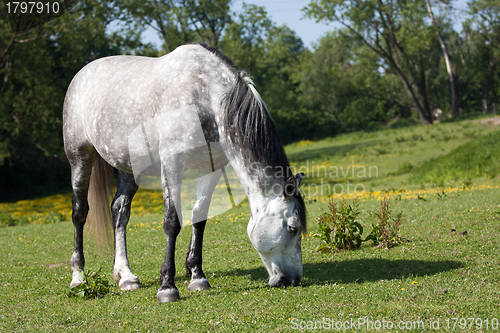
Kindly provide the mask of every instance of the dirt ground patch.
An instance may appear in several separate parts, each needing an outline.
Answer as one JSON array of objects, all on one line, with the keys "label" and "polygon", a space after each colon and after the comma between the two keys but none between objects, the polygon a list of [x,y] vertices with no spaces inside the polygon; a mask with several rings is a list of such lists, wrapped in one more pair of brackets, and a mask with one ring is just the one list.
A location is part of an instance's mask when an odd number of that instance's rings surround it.
[{"label": "dirt ground patch", "polygon": [[485,118],[485,119],[476,120],[473,122],[478,122],[484,124],[488,124],[492,126],[496,126],[500,125],[500,116],[496,116],[498,117]]}]

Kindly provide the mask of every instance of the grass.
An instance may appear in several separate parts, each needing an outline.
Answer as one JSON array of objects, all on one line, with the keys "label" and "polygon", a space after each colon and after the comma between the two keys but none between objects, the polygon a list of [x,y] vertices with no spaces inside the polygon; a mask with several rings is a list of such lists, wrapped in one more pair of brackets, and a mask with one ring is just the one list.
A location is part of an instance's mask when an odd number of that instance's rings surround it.
[{"label": "grass", "polygon": [[500,130],[480,137],[457,148],[448,154],[437,158],[430,159],[417,168],[412,176],[412,182],[417,183],[440,183],[456,179],[462,179],[482,177],[492,178],[500,174]]},{"label": "grass", "polygon": [[[395,209],[405,211],[405,219],[400,233],[411,241],[390,250],[382,250],[365,243],[359,250],[339,252],[335,254],[312,253],[320,241],[308,235],[303,238],[304,276],[301,288],[271,289],[267,284],[267,275],[258,256],[246,236],[246,219],[234,220],[234,216],[248,216],[248,205],[242,205],[225,216],[210,220],[205,241],[205,271],[213,287],[211,291],[192,293],[187,291],[187,279],[182,268],[190,231],[189,225],[182,230],[178,243],[176,282],[181,294],[181,301],[173,304],[158,304],[156,298],[159,273],[165,246],[163,233],[154,223],[161,221],[161,216],[137,217],[130,222],[128,244],[132,269],[140,277],[143,288],[134,292],[121,292],[114,286],[113,295],[93,300],[67,298],[70,276],[68,263],[72,246],[72,225],[68,222],[53,224],[1,228],[0,269],[0,286],[3,300],[0,313],[0,331],[183,331],[194,332],[220,330],[225,331],[290,331],[293,320],[320,320],[324,317],[348,320],[365,316],[375,319],[402,320],[461,317],[500,318],[497,305],[500,294],[498,243],[500,228],[499,187],[480,189],[466,189],[441,199],[404,199],[397,202]],[[91,240],[87,240],[86,253],[87,267],[96,270],[102,266],[102,275],[111,280],[112,260],[110,255],[99,256]],[[380,204],[376,197],[362,200],[360,221],[367,226],[372,222],[368,214]],[[314,217],[327,208],[324,202],[309,204],[310,215]],[[311,233],[317,232],[317,225],[311,222]],[[466,230],[468,235],[458,235]]]},{"label": "grass", "polygon": [[[410,180],[419,165],[430,165],[426,172],[433,168],[431,163],[427,161],[442,157],[450,153],[459,146],[490,133],[497,132],[499,127],[493,127],[487,122],[480,122],[473,120],[438,124],[430,126],[415,126],[404,128],[383,130],[375,132],[356,132],[314,142],[307,140],[298,142],[285,147],[293,168],[297,172],[304,172],[302,191],[307,194],[309,201],[326,201],[333,196],[377,195],[383,192],[398,190],[408,193],[426,192],[423,185]],[[14,220],[13,224],[37,223],[42,224],[52,223],[65,218],[69,220],[71,213],[71,194],[67,193],[30,200],[25,200],[14,203],[0,203],[0,212],[6,216],[0,216],[0,226],[4,220]],[[151,214],[161,214],[163,210],[163,202],[160,190],[141,188],[133,199],[132,210],[133,217]],[[453,189],[461,186],[470,176],[439,182],[439,187]],[[193,197],[195,179],[183,185],[183,202],[189,202]],[[237,201],[241,201],[244,197],[241,189],[232,182],[231,187],[234,195],[239,197]],[[183,209],[186,224],[190,224],[188,212],[192,205],[186,204]],[[225,185],[222,181],[216,189],[225,193]],[[226,210],[231,206],[226,201],[218,206]],[[237,177],[226,170],[230,179]]]},{"label": "grass", "polygon": [[[352,195],[356,189],[360,192],[365,191],[378,191],[392,189],[403,189],[411,190],[421,188],[421,184],[410,181],[413,169],[429,160],[446,155],[458,147],[486,134],[498,131],[497,127],[471,120],[437,124],[430,126],[418,126],[396,129],[390,129],[367,133],[359,132],[342,135],[334,138],[328,138],[317,142],[303,141],[287,146],[287,153],[296,171],[306,173],[303,188],[313,198],[320,200],[325,197],[330,197],[335,194]],[[455,187],[461,186],[466,177],[442,182],[438,185]]]},{"label": "grass", "polygon": [[[128,228],[129,257],[133,271],[141,279],[142,289],[132,292],[120,292],[113,281],[111,294],[95,299],[71,298],[67,296],[71,279],[69,261],[73,245],[73,228],[66,211],[70,198],[66,195],[0,206],[2,213],[17,219],[38,214],[64,214],[67,221],[47,224],[39,221],[0,228],[0,331],[46,331],[67,332],[88,331],[137,332],[290,331],[324,319],[348,321],[366,317],[374,321],[409,322],[423,320],[428,331],[431,320],[441,319],[438,331],[449,331],[445,324],[445,319],[462,318],[500,319],[498,300],[500,296],[498,237],[500,230],[500,191],[498,178],[472,179],[466,187],[461,179],[433,187],[409,184],[410,171],[397,174],[403,164],[417,166],[432,158],[448,154],[459,146],[496,129],[484,124],[464,121],[460,122],[369,133],[357,133],[317,142],[303,142],[286,147],[295,167],[307,167],[306,185],[326,183],[346,185],[348,180],[364,185],[367,190],[360,198],[360,223],[367,229],[375,222],[370,214],[378,208],[382,198],[389,197],[394,212],[404,211],[400,235],[410,241],[388,250],[378,249],[366,242],[357,250],[327,254],[313,251],[321,243],[312,235],[318,232],[317,217],[327,211],[327,202],[334,193],[307,194],[310,227],[303,239],[304,278],[300,287],[281,289],[270,288],[267,283],[267,272],[245,233],[250,210],[246,201],[227,212],[209,220],[204,243],[204,268],[213,288],[208,291],[192,293],[187,290],[189,280],[184,274],[183,264],[191,227],[184,227],[178,239],[176,258],[177,268],[176,283],[180,291],[181,301],[169,304],[158,304],[155,293],[159,287],[159,274],[165,251],[165,240],[161,226],[162,216],[157,211],[161,197],[153,200],[157,191],[140,191],[131,209],[135,210]],[[352,173],[343,178],[313,177],[314,167],[323,164],[329,167],[378,166],[378,177],[352,177]],[[96,271],[102,268],[100,275],[111,282],[113,257],[109,254],[99,254],[91,238],[85,240],[86,268]],[[349,199],[356,193],[343,193]],[[457,326],[456,331],[467,331]]]}]

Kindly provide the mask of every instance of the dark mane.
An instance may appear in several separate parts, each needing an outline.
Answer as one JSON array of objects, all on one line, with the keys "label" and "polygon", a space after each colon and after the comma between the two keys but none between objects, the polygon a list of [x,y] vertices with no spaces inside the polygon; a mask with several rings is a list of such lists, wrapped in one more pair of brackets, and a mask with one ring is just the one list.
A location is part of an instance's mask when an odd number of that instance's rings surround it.
[{"label": "dark mane", "polygon": [[[292,176],[289,163],[282,144],[279,138],[274,124],[265,104],[259,96],[249,75],[244,71],[240,69],[228,58],[219,51],[215,49],[202,44],[198,44],[218,57],[235,75],[236,81],[228,94],[224,98],[223,105],[225,112],[224,126],[227,130],[232,139],[232,141],[249,154],[251,161],[256,161],[260,162],[262,166],[269,166],[273,168],[276,175],[279,171],[285,180]],[[304,233],[306,230],[306,210],[304,201],[298,190],[295,195],[297,210],[302,227]]]},{"label": "dark mane", "polygon": [[291,176],[289,163],[273,122],[263,101],[256,97],[250,88],[251,83],[250,76],[244,71],[240,69],[228,58],[216,49],[207,46],[202,44],[198,44],[218,57],[235,75],[237,81],[225,99],[226,116],[224,126],[229,129],[231,137],[243,148],[248,149],[251,153],[253,158],[266,166],[277,167],[281,167],[285,173],[287,177]]}]

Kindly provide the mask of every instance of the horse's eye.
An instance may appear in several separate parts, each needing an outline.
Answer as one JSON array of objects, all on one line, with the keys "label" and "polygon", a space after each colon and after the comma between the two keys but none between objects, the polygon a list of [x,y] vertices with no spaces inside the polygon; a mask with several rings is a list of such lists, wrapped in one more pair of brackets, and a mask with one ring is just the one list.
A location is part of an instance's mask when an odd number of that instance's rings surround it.
[{"label": "horse's eye", "polygon": [[298,229],[297,228],[292,226],[288,226],[287,228],[289,232],[293,233],[294,234],[298,232]]}]

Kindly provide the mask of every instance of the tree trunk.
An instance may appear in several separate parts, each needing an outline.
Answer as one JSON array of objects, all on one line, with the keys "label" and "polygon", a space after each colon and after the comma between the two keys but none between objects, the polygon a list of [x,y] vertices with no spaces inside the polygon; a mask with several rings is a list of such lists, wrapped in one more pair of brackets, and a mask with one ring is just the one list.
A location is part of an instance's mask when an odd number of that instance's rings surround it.
[{"label": "tree trunk", "polygon": [[[423,124],[426,125],[432,124],[433,120],[432,118],[432,114],[430,105],[428,101],[426,90],[426,81],[425,72],[421,63],[419,67],[418,65],[420,79],[416,83],[418,93],[421,104],[421,109],[420,114]],[[417,79],[416,75],[414,79]]]},{"label": "tree trunk", "polygon": [[451,89],[451,95],[452,99],[451,103],[452,113],[452,117],[455,118],[460,115],[458,104],[457,84],[455,68],[453,66],[445,42],[440,33],[431,8],[430,0],[426,0],[428,12],[433,24],[436,28],[439,42],[443,51],[444,56],[447,70],[449,77]]},{"label": "tree trunk", "polygon": [[483,93],[482,106],[482,113],[487,115],[488,111],[487,94]]},{"label": "tree trunk", "polygon": [[[400,78],[414,105],[417,110],[424,125],[429,125],[433,123],[432,116],[430,109],[428,110],[425,109],[425,106],[423,106],[412,87],[402,70],[396,63],[394,63],[396,68],[396,73]],[[418,92],[422,100],[422,93],[419,87]],[[424,101],[427,101],[427,98],[424,96]],[[424,88],[424,94],[425,96],[425,87]],[[425,85],[425,79],[423,84]]]},{"label": "tree trunk", "polygon": [[418,84],[418,87],[417,87],[421,103],[421,105],[419,109],[420,116],[422,121],[424,125],[429,125],[433,123],[432,114],[430,106],[426,95],[425,82],[425,80],[422,84]]},{"label": "tree trunk", "polygon": [[483,114],[489,113],[488,112],[488,96],[493,84],[494,72],[496,66],[499,60],[498,59],[491,62],[490,61],[488,77],[485,84],[483,92],[482,106],[482,110]]}]

